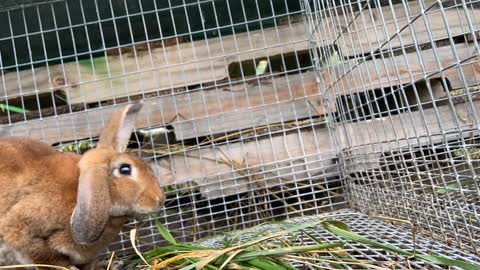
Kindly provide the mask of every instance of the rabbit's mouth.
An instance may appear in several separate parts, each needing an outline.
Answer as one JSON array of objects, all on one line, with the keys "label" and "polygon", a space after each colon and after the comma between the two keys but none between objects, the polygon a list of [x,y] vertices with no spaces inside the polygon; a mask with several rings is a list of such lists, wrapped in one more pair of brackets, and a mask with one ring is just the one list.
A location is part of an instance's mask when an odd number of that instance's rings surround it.
[{"label": "rabbit's mouth", "polygon": [[161,210],[161,208],[155,209],[137,209],[133,212],[135,212],[134,215],[142,215],[144,216],[157,213]]},{"label": "rabbit's mouth", "polygon": [[148,216],[148,215],[158,213],[161,209],[161,207],[150,208],[136,207],[129,207],[115,206],[111,209],[110,214],[112,216],[121,216],[134,217],[136,218]]},{"label": "rabbit's mouth", "polygon": [[150,193],[145,193],[140,196],[136,202],[134,207],[133,207],[137,213],[142,214],[152,214],[160,211],[163,206],[164,202],[164,198],[163,193],[156,192],[152,192]]}]

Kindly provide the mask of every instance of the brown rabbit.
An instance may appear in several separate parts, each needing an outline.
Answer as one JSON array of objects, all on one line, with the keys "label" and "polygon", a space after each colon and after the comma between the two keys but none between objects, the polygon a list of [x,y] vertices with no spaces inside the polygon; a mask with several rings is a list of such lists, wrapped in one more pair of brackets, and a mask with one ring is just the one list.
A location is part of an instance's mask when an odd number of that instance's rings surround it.
[{"label": "brown rabbit", "polygon": [[0,265],[24,264],[31,263],[63,266],[72,269],[95,269],[97,265],[96,258],[118,234],[123,224],[134,215],[157,212],[163,204],[164,196],[156,177],[151,167],[138,158],[124,152],[134,126],[135,117],[144,103],[136,103],[128,105],[116,113],[101,134],[97,147],[87,152],[82,156],[71,153],[60,153],[48,145],[28,138],[0,138]]}]

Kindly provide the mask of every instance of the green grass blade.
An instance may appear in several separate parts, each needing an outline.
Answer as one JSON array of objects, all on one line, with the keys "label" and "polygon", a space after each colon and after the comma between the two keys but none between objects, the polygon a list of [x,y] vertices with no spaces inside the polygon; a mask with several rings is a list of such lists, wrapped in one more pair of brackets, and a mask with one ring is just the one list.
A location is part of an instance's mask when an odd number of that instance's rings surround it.
[{"label": "green grass blade", "polygon": [[[246,242],[254,240],[257,237],[264,234],[268,231],[268,229],[264,229],[264,230],[259,231],[251,234],[246,240],[243,240]],[[234,243],[238,238],[239,240],[241,236],[246,235],[251,232],[246,231],[245,232],[241,232],[237,234],[232,236],[229,240],[229,244],[230,244]],[[228,245],[227,246],[228,248]]]},{"label": "green grass blade", "polygon": [[318,225],[325,221],[326,220],[319,219],[321,220],[315,220],[299,224],[295,223],[291,223],[290,222],[291,226],[286,226],[287,228],[281,232],[284,234],[286,234],[296,232],[303,230],[307,228],[313,227]]},{"label": "green grass blade", "polygon": [[435,193],[439,195],[443,195],[450,191],[457,190],[459,190],[463,188],[467,188],[471,186],[473,186],[480,181],[476,178],[472,179],[461,180],[459,183],[452,183],[445,186],[447,187],[443,188],[439,188],[435,189]]},{"label": "green grass blade", "polygon": [[[319,239],[312,234],[306,230],[302,230],[302,233],[306,234],[311,240],[318,244],[323,244],[323,241]],[[331,266],[336,269],[345,269],[342,265],[335,263],[330,263]],[[348,256],[340,254],[332,253],[332,256],[345,259],[345,258],[349,258]],[[347,227],[348,229],[348,226]]]},{"label": "green grass blade", "polygon": [[290,270],[296,270],[298,269],[288,264],[287,263],[280,260],[276,262],[278,263],[278,264]]},{"label": "green grass blade", "polygon": [[173,245],[177,245],[178,243],[173,236],[166,227],[157,220],[155,222],[157,229],[161,235],[169,244]]},{"label": "green grass blade", "polygon": [[[196,258],[186,258],[185,260],[191,263],[191,264],[180,269],[181,270],[188,270],[195,269],[200,262],[202,260],[200,260]],[[220,268],[211,265],[207,265],[202,269],[216,270],[220,270]]]},{"label": "green grass blade", "polygon": [[3,104],[0,104],[0,108],[2,111],[6,111],[5,110],[17,113],[26,113],[30,112],[29,110],[20,108],[15,106]]},{"label": "green grass blade", "polygon": [[331,232],[340,237],[344,239],[359,243],[366,244],[378,248],[395,253],[408,257],[413,257],[417,258],[436,264],[441,265],[452,266],[456,266],[466,270],[480,270],[480,266],[476,265],[466,262],[449,258],[444,256],[437,256],[422,254],[414,254],[410,252],[405,251],[396,247],[392,245],[378,242],[359,235],[358,234],[341,229],[328,222],[321,223],[327,231]]},{"label": "green grass blade", "polygon": [[301,232],[308,236],[312,241],[318,244],[323,244],[323,241],[319,239],[315,236],[306,230],[302,230]]},{"label": "green grass blade", "polygon": [[294,268],[290,268],[267,259],[259,258],[254,258],[256,259],[252,259],[247,262],[248,264],[257,269],[264,270],[287,270],[296,269]]},{"label": "green grass blade", "polygon": [[252,241],[245,242],[239,245],[238,248],[246,247],[254,245],[272,238],[301,231],[301,230],[321,224],[324,220],[320,219],[321,220],[315,220],[308,222],[300,224],[291,223],[295,225],[293,225],[279,232],[273,233],[268,236],[263,237],[258,239],[250,240]]},{"label": "green grass blade", "polygon": [[422,254],[418,254],[414,257],[436,264],[440,265],[453,266],[459,267],[466,270],[480,270],[480,265],[474,265],[474,264],[458,260],[457,260],[442,256],[438,256]]},{"label": "green grass blade", "polygon": [[194,263],[193,263],[184,267],[180,268],[180,270],[188,270],[195,269],[196,265],[197,267],[198,262]]},{"label": "green grass blade", "polygon": [[244,252],[237,256],[234,260],[237,261],[241,261],[250,260],[258,257],[265,256],[277,256],[294,253],[302,253],[312,251],[316,251],[336,248],[343,247],[345,243],[329,243],[327,244],[311,245],[280,248],[275,249],[263,250]]},{"label": "green grass blade", "polygon": [[[188,252],[200,250],[204,250],[209,249],[201,246],[197,246],[185,244],[179,244],[177,245],[171,245],[160,247],[144,253],[143,256],[146,260],[151,262],[155,259],[162,257],[169,256],[169,254],[173,254],[183,252]],[[133,265],[137,265],[143,262],[141,260],[137,255],[133,255],[130,260],[129,264]]]},{"label": "green grass blade", "polygon": [[328,221],[324,221],[323,224],[327,223],[343,230],[347,231],[351,231],[347,224],[346,224],[343,222],[332,220],[326,220]]},{"label": "green grass blade", "polygon": [[344,230],[335,226],[335,225],[328,221],[322,223],[323,227],[328,231],[346,240],[354,241],[355,242],[369,245],[378,248],[396,253],[405,256],[411,256],[412,253],[405,251],[394,246],[389,244],[380,243],[376,241],[372,240],[349,231]]}]

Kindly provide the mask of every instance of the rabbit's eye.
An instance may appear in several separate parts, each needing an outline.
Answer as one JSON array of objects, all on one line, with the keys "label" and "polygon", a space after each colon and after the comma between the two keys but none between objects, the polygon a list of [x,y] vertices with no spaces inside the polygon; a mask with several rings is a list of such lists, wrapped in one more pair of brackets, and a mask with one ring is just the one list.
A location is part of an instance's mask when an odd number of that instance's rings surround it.
[{"label": "rabbit's eye", "polygon": [[128,164],[121,164],[119,168],[119,171],[121,175],[131,175],[131,166]]}]

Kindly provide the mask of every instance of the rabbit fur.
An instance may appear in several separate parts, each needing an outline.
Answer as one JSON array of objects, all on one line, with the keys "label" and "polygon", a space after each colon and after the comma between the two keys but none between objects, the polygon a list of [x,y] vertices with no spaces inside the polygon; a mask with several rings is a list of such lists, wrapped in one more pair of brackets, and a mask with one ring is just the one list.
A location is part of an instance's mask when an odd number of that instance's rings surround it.
[{"label": "rabbit fur", "polygon": [[135,118],[143,103],[139,102],[128,105],[116,112],[101,134],[97,147],[82,155],[58,152],[47,144],[27,138],[6,137],[0,140],[0,265],[27,264],[44,264],[61,266],[73,269],[97,270],[97,257],[118,235],[122,227],[132,216],[158,212],[164,203],[164,196],[153,170],[150,166],[135,156],[124,153],[134,126]]}]

